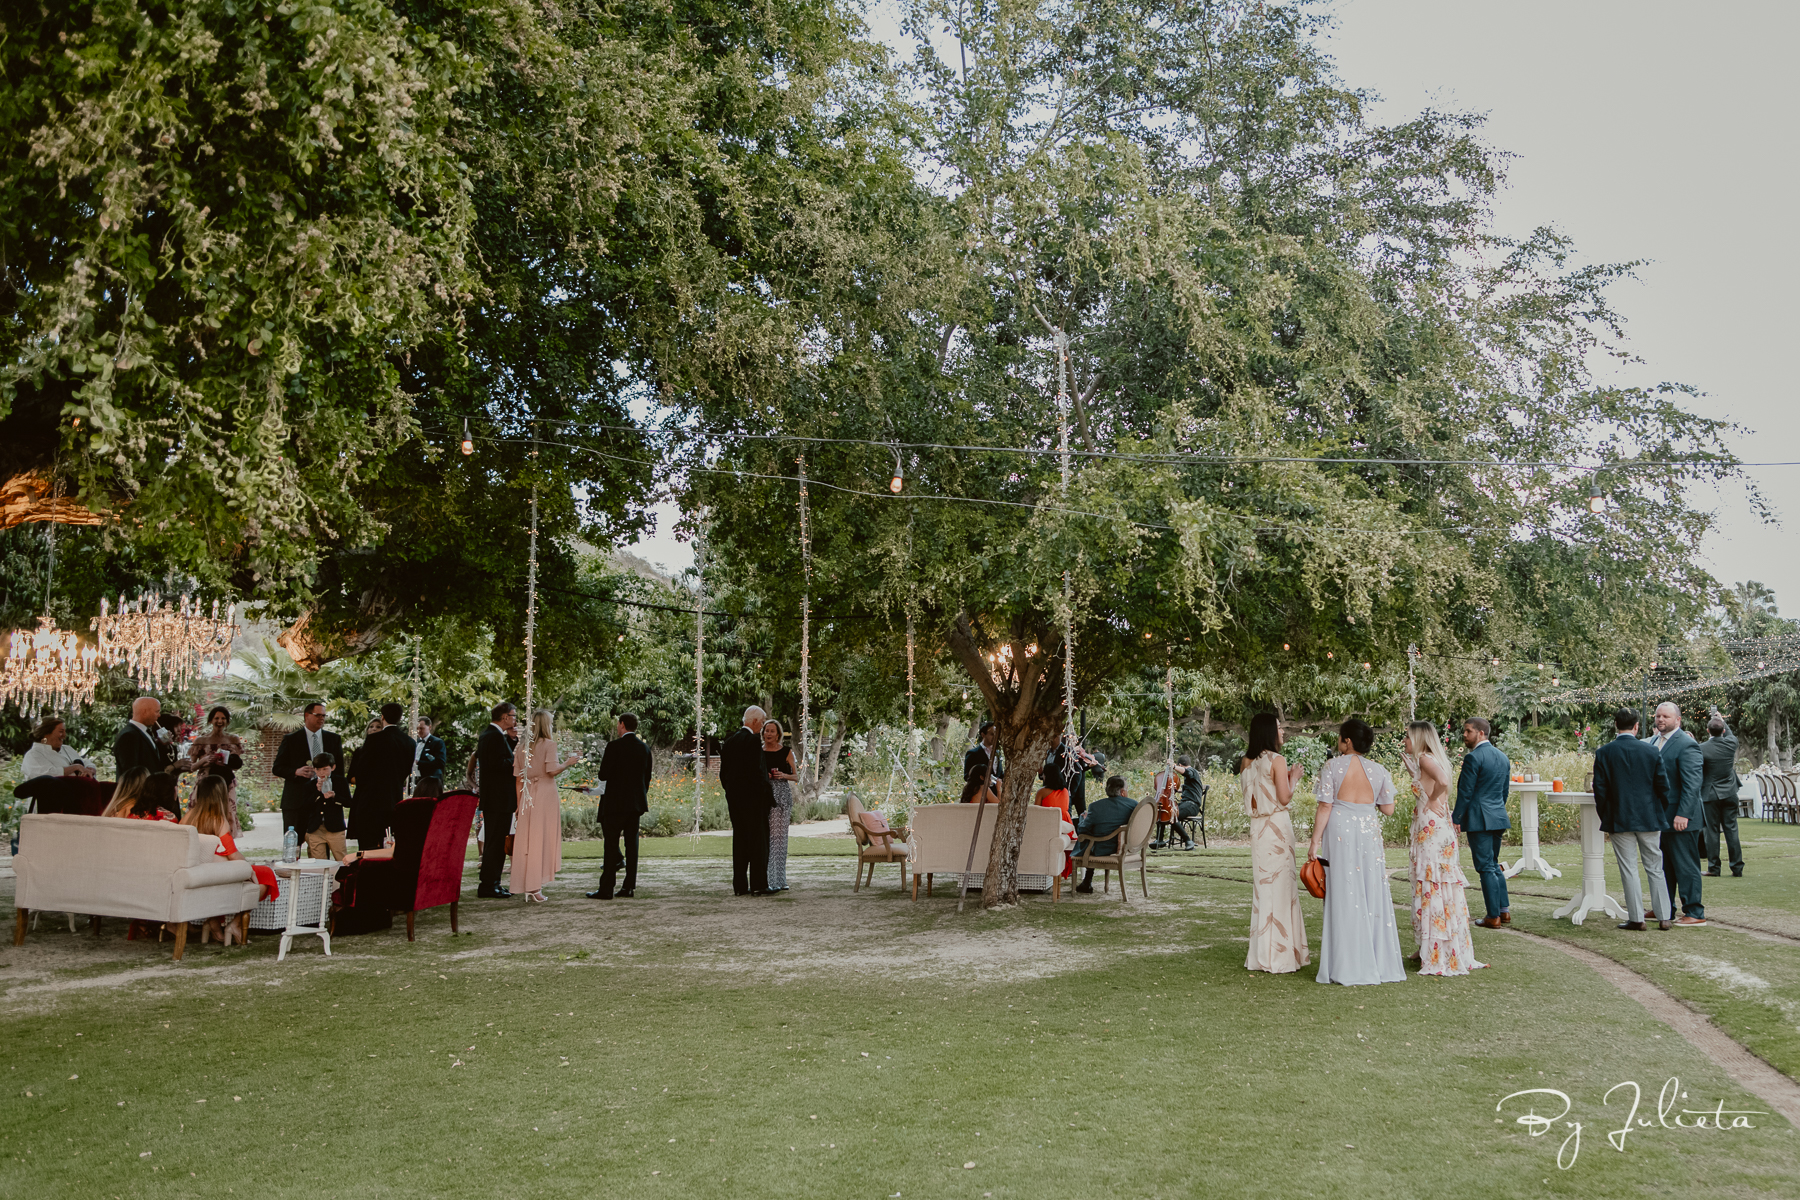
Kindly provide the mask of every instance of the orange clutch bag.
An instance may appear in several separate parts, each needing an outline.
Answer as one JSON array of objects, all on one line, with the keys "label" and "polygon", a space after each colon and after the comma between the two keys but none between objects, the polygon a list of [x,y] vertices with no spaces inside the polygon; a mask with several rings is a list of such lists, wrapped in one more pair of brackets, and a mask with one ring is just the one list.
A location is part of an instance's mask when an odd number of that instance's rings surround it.
[{"label": "orange clutch bag", "polygon": [[1326,864],[1324,860],[1314,859],[1303,862],[1299,869],[1299,877],[1302,884],[1311,896],[1317,899],[1324,899],[1326,892]]}]

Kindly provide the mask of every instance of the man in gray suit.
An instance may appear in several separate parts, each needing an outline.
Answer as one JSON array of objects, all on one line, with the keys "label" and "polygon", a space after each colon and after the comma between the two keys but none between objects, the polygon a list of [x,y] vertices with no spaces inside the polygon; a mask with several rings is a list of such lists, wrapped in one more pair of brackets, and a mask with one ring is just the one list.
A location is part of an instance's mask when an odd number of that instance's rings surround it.
[{"label": "man in gray suit", "polygon": [[1725,841],[1732,875],[1740,878],[1744,871],[1738,828],[1738,777],[1735,765],[1739,745],[1722,716],[1715,715],[1708,724],[1709,739],[1700,746],[1703,760],[1703,794],[1710,859],[1706,875],[1716,877],[1721,874],[1721,841]]},{"label": "man in gray suit", "polygon": [[1673,897],[1680,902],[1684,913],[1672,923],[1676,926],[1700,926],[1706,924],[1702,900],[1701,867],[1699,844],[1704,818],[1702,797],[1703,759],[1699,744],[1681,728],[1680,709],[1671,702],[1664,702],[1654,711],[1655,734],[1648,740],[1659,751],[1668,788],[1667,809],[1672,827],[1662,835],[1666,876]]},{"label": "man in gray suit", "polygon": [[1650,880],[1652,908],[1661,929],[1670,929],[1671,907],[1664,871],[1661,835],[1671,825],[1666,815],[1668,786],[1658,753],[1648,742],[1637,739],[1638,715],[1632,709],[1622,709],[1615,714],[1616,738],[1597,750],[1594,761],[1593,792],[1601,829],[1609,835],[1624,890],[1628,920],[1617,927],[1631,931],[1647,930],[1639,877],[1639,857]]}]

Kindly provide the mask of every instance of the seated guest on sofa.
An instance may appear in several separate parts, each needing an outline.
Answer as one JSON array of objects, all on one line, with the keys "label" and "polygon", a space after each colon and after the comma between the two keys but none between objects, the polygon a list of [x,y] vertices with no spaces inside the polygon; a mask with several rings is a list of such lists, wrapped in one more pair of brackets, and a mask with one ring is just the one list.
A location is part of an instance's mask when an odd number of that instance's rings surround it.
[{"label": "seated guest on sofa", "polygon": [[24,756],[21,767],[21,781],[46,776],[74,776],[93,778],[96,773],[92,763],[78,755],[66,742],[67,731],[65,723],[59,718],[49,715],[31,733],[31,745]]},{"label": "seated guest on sofa", "polygon": [[[231,824],[229,801],[229,786],[223,778],[216,776],[205,776],[198,781],[192,802],[180,823],[194,828],[200,833],[218,838],[216,857],[245,862],[245,856],[237,849]],[[258,882],[263,885],[263,899],[275,899],[279,894],[279,883],[272,870],[267,866],[252,864],[252,868]],[[223,925],[223,918],[216,917],[208,919],[203,934],[203,942],[215,936],[228,945],[235,934],[235,929]]]},{"label": "seated guest on sofa", "polygon": [[133,767],[125,772],[118,781],[108,806],[102,813],[102,817],[176,821],[173,812],[160,809],[156,798],[146,794],[147,785],[152,773],[144,767]]}]

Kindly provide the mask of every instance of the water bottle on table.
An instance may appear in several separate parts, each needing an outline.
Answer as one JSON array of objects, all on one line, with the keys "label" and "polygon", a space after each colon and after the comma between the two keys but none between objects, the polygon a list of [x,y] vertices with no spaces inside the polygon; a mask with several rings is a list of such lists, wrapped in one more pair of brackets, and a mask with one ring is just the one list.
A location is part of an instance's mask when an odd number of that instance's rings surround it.
[{"label": "water bottle on table", "polygon": [[290,826],[284,835],[282,849],[282,862],[287,863],[293,863],[299,860],[299,837],[294,827]]}]

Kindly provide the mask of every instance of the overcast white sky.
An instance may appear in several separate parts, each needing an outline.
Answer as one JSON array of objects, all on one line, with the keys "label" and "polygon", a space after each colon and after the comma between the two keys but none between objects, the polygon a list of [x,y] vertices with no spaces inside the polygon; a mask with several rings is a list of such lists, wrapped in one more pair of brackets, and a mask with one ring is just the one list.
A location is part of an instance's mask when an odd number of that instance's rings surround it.
[{"label": "overcast white sky", "polygon": [[[1705,410],[1750,427],[1736,449],[1748,460],[1800,460],[1800,417],[1785,364],[1793,355],[1800,242],[1792,209],[1799,182],[1792,57],[1800,38],[1800,3],[1718,0],[1705,5],[1664,0],[1340,0],[1338,29],[1328,44],[1345,82],[1383,96],[1370,120],[1394,124],[1427,107],[1485,112],[1487,141],[1516,155],[1496,213],[1499,232],[1522,235],[1542,223],[1561,227],[1589,261],[1647,260],[1636,283],[1621,284],[1612,295],[1643,364],[1624,371],[1621,383],[1686,382],[1706,391]],[[1774,587],[1786,611],[1800,616],[1800,558],[1788,526],[1800,516],[1800,467],[1751,471],[1784,523],[1776,528],[1757,521],[1737,487],[1695,496],[1697,505],[1721,511],[1723,528],[1707,547],[1711,568],[1726,583],[1752,578]],[[676,513],[662,510],[657,534],[636,552],[677,571],[692,564],[691,549],[671,536]],[[895,24],[877,14],[877,34],[892,36]]]}]

